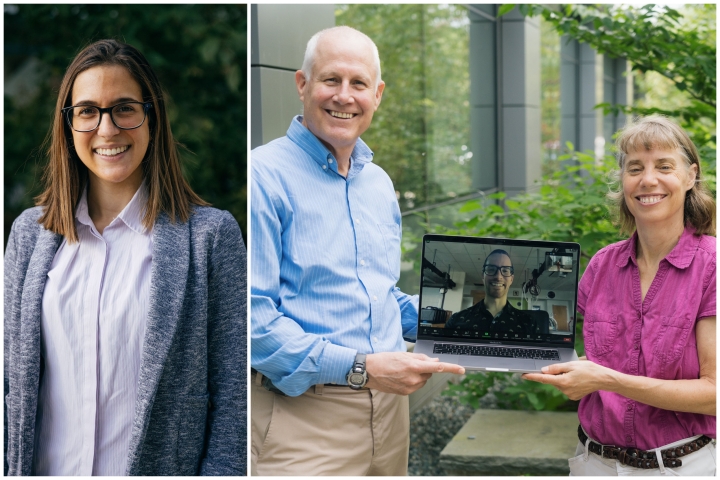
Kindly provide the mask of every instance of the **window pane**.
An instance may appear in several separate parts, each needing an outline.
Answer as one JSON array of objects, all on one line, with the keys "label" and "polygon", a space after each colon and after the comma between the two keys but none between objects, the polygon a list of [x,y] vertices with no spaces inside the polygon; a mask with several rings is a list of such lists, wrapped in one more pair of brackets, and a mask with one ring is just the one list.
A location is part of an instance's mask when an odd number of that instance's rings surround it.
[{"label": "window pane", "polygon": [[446,5],[340,5],[336,14],[336,24],[354,27],[370,36],[378,46],[381,59],[382,77],[386,84],[381,106],[376,113],[371,128],[361,137],[375,153],[375,160],[393,179],[402,211],[406,211],[456,197],[471,191],[471,158],[469,135],[469,79],[468,56],[469,23],[466,10],[462,6]]}]

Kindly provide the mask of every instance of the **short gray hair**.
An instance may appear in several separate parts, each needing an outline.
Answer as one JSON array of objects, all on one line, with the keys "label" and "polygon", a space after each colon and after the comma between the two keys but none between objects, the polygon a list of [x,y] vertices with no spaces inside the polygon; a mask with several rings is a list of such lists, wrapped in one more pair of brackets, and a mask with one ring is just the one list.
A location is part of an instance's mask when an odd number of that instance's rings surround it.
[{"label": "short gray hair", "polygon": [[317,45],[319,40],[324,34],[339,31],[353,32],[362,36],[371,44],[376,72],[376,89],[381,81],[381,74],[379,53],[376,45],[371,38],[358,30],[347,26],[337,26],[322,30],[313,35],[307,44],[303,62],[301,69],[306,79],[309,79],[312,71]]}]

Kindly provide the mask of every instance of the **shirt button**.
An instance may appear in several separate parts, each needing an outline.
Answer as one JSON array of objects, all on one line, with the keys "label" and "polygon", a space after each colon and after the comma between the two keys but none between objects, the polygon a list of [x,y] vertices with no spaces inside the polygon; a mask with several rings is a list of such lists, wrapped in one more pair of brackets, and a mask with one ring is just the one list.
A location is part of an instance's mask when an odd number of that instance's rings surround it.
[{"label": "shirt button", "polygon": [[327,169],[327,165],[323,165],[322,167],[324,171],[325,170]]},{"label": "shirt button", "polygon": [[634,347],[635,350],[638,350],[639,349],[639,345],[637,344],[635,344]]},{"label": "shirt button", "polygon": [[628,435],[627,437],[626,435],[626,440],[629,445],[632,441],[632,437]]},{"label": "shirt button", "polygon": [[329,158],[328,161],[329,163],[333,163],[333,159],[331,158]]},{"label": "shirt button", "polygon": [[373,341],[376,342],[380,341],[379,340],[378,337],[373,337]]},{"label": "shirt button", "polygon": [[360,260],[360,264],[363,266],[365,265],[365,261],[364,260]]},{"label": "shirt button", "polygon": [[634,405],[630,404],[628,405],[627,406],[627,410],[629,411],[633,410],[633,406]]},{"label": "shirt button", "polygon": [[377,296],[374,295],[373,298],[374,301],[377,301]]}]

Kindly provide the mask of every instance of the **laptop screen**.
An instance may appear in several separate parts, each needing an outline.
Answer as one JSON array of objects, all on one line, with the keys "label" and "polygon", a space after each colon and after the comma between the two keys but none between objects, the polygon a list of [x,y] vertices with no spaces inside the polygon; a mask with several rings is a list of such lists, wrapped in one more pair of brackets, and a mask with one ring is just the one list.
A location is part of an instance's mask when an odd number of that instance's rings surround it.
[{"label": "laptop screen", "polygon": [[432,235],[425,235],[423,241],[418,339],[432,339],[482,341],[513,344],[538,343],[572,347],[574,343],[580,246],[575,243]]}]

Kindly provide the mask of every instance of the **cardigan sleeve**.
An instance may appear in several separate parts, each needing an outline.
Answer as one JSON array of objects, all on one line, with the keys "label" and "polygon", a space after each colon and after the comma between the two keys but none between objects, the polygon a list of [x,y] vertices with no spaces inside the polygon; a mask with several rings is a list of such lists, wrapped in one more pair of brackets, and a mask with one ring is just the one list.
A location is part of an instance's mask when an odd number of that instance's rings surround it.
[{"label": "cardigan sleeve", "polygon": [[201,475],[225,475],[246,476],[247,371],[246,284],[246,250],[240,229],[234,218],[226,211],[223,215],[216,231],[209,261],[208,280],[208,388],[211,406],[208,419],[207,448],[200,470]]},{"label": "cardigan sleeve", "polygon": [[8,412],[9,406],[7,402],[9,393],[9,375],[11,358],[10,351],[10,333],[13,328],[13,315],[15,302],[13,290],[16,284],[14,277],[17,256],[16,243],[15,225],[12,226],[5,252],[4,261],[4,367],[4,438],[4,475],[7,476],[9,471],[8,458]]}]

